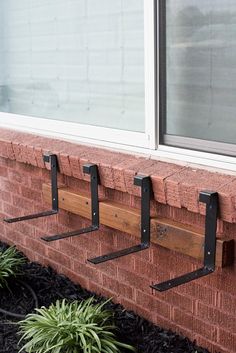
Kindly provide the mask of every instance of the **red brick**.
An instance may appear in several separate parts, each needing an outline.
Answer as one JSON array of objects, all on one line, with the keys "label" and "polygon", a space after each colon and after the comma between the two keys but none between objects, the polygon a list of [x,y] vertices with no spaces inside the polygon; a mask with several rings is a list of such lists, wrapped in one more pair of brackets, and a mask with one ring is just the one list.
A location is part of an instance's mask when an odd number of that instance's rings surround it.
[{"label": "red brick", "polygon": [[[30,151],[27,145],[28,144],[20,143],[19,143],[17,147],[18,147],[20,151],[19,152],[19,157],[21,162],[34,165],[37,165],[35,159],[33,154],[33,158],[31,161],[30,155]],[[14,142],[13,145],[14,147]]]},{"label": "red brick", "polygon": [[112,228],[105,227],[100,225],[99,232],[96,233],[97,237],[97,238],[101,243],[101,251],[105,251],[107,250],[103,249],[103,245],[105,247],[109,246],[110,248],[113,247],[117,247],[117,239],[121,233],[119,232],[114,231]]},{"label": "red brick", "polygon": [[164,270],[170,273],[172,273],[172,275],[178,276],[188,272],[192,271],[192,261],[194,261],[187,256],[170,250],[156,245],[157,244],[154,244],[151,249],[153,262],[159,269]]},{"label": "red brick", "polygon": [[169,179],[171,180],[168,180],[168,178],[165,182],[166,198],[166,203],[167,203],[171,206],[181,208],[181,199],[180,195],[179,184],[177,181]]},{"label": "red brick", "polygon": [[71,264],[71,261],[69,257],[63,253],[54,249],[49,248],[48,251],[48,256],[50,259],[54,259],[52,260],[60,265],[64,265],[62,266],[66,267],[70,268]]},{"label": "red brick", "polygon": [[24,174],[25,173],[20,173],[20,172],[14,169],[10,169],[8,173],[8,180],[14,183],[18,183],[26,185],[29,185],[29,179],[28,175]]},{"label": "red brick", "polygon": [[59,157],[58,155],[58,159],[60,166],[60,172],[66,175],[71,176],[72,176],[72,173],[69,159],[69,155],[64,153],[60,153]]},{"label": "red brick", "polygon": [[[120,233],[117,233],[116,243],[116,247],[119,249],[122,249],[134,246],[135,245],[139,244],[140,241],[141,240],[136,237],[132,235],[127,234],[122,232],[118,232]],[[145,251],[144,249],[143,251]]]},{"label": "red brick", "polygon": [[[100,272],[106,274],[115,279],[116,277],[117,279],[117,267],[115,263],[110,261],[111,262],[107,262],[96,265],[92,265]],[[95,255],[90,254],[89,255],[87,251],[87,258],[91,258]]]},{"label": "red brick", "polygon": [[[0,165],[8,168],[9,169],[13,169],[15,168],[16,162],[17,161],[6,158],[0,156]],[[1,141],[0,144],[1,146]]]},{"label": "red brick", "polygon": [[235,332],[231,332],[227,331],[222,328],[219,328],[219,336],[218,343],[223,347],[227,348],[231,353],[235,353],[236,351],[236,334]]},{"label": "red brick", "polygon": [[13,195],[12,198],[12,202],[14,206],[19,207],[23,210],[25,210],[32,211],[34,204],[34,202],[30,200],[24,198],[20,196],[17,196]]},{"label": "red brick", "polygon": [[153,322],[154,320],[154,315],[153,311],[148,310],[150,309],[145,309],[142,304],[141,306],[138,305],[134,302],[123,297],[119,297],[119,302],[128,310],[130,310],[136,313],[142,317],[148,320]]},{"label": "red brick", "polygon": [[41,203],[42,201],[42,195],[41,193],[30,188],[29,188],[22,186],[21,185],[21,190],[22,196],[28,199],[32,200],[36,203],[37,202]]},{"label": "red brick", "polygon": [[42,186],[43,182],[41,178],[37,177],[33,177],[33,175],[30,179],[30,185],[29,185],[31,189],[36,190],[42,192]]},{"label": "red brick", "polygon": [[6,238],[13,244],[23,245],[22,246],[25,244],[25,236],[18,232],[11,230],[10,227],[6,227]]},{"label": "red brick", "polygon": [[71,177],[66,177],[65,180],[66,185],[71,189],[77,192],[81,192],[85,193],[89,195],[90,191],[90,183],[86,181],[78,179]]},{"label": "red brick", "polygon": [[35,154],[34,147],[29,145],[27,147],[27,160],[29,164],[31,164],[36,167],[38,166],[37,160]]},{"label": "red brick", "polygon": [[214,307],[211,307],[206,305],[199,302],[197,305],[197,316],[210,324],[216,325],[220,327],[224,327],[226,330],[230,330],[232,332],[236,332],[236,321],[234,317],[233,318],[234,313],[233,311],[231,316],[222,312]]},{"label": "red brick", "polygon": [[113,175],[114,187],[115,189],[120,191],[125,192],[127,191],[126,185],[124,172],[126,169],[131,167],[137,163],[137,158],[136,160],[133,156],[125,155],[123,159],[120,163],[113,165]]},{"label": "red brick", "polygon": [[158,202],[165,203],[167,202],[166,197],[166,191],[165,182],[166,178],[171,176],[183,169],[185,167],[174,164],[166,163],[159,161],[153,161],[153,163],[150,167],[146,168],[146,173],[150,174],[152,182],[152,186],[154,194],[154,197]]},{"label": "red brick", "polygon": [[57,215],[57,222],[62,225],[67,227],[70,228],[69,217],[69,212],[62,210],[61,208],[60,211]]},{"label": "red brick", "polygon": [[8,191],[4,191],[0,190],[0,199],[3,201],[7,201],[5,202],[11,203],[12,199],[12,194]]},{"label": "red brick", "polygon": [[41,148],[36,146],[34,148],[34,153],[36,162],[38,167],[41,168],[45,168],[45,162],[43,160],[43,152]]},{"label": "red brick", "polygon": [[53,259],[46,257],[37,255],[38,261],[40,261],[40,263],[44,266],[48,266],[50,267],[59,273],[63,272],[61,271],[62,267],[61,264],[56,263]]},{"label": "red brick", "polygon": [[117,268],[123,268],[128,270],[132,272],[136,272],[135,271],[134,267],[135,255],[127,255],[129,256],[124,256],[113,260],[113,264],[116,265]]},{"label": "red brick", "polygon": [[63,273],[66,276],[71,279],[74,283],[78,284],[84,288],[88,289],[89,283],[88,285],[89,281],[88,278],[85,277],[80,275],[80,274],[74,272],[74,271],[67,269],[69,268],[62,267]]},{"label": "red brick", "polygon": [[72,176],[75,178],[82,179],[81,167],[80,164],[79,157],[75,156],[69,156],[69,160]]},{"label": "red brick", "polygon": [[1,146],[0,153],[2,157],[12,159],[12,160],[15,159],[15,156],[13,148],[12,143],[8,141],[3,141],[2,138],[0,142]]},{"label": "red brick", "polygon": [[218,269],[213,273],[210,275],[205,277],[198,280],[198,283],[201,284],[205,285],[220,291],[224,291],[229,294],[234,295],[235,295],[236,291],[235,270],[233,267],[227,267],[223,269]]},{"label": "red brick", "polygon": [[21,235],[26,236],[34,237],[35,235],[35,229],[29,222],[25,221],[21,222],[17,222],[10,225],[9,226],[11,230],[14,230],[20,233]]},{"label": "red brick", "polygon": [[116,292],[118,296],[122,296],[128,299],[134,300],[134,288],[128,285],[126,285],[115,279],[109,276],[109,277],[104,274],[102,276],[102,285],[109,290]]},{"label": "red brick", "polygon": [[132,195],[117,190],[111,189],[105,189],[105,197],[110,200],[113,201],[124,204],[124,205],[131,206],[131,201]]},{"label": "red brick", "polygon": [[24,245],[32,251],[40,254],[41,255],[46,256],[47,254],[47,246],[42,242],[35,239],[29,238],[31,237],[26,237],[25,239],[25,243]]},{"label": "red brick", "polygon": [[86,255],[86,250],[81,247],[76,247],[72,242],[71,244],[69,239],[63,239],[65,240],[61,240],[58,242],[60,251],[64,253],[68,256],[82,263],[85,263],[87,258]]},{"label": "red brick", "polygon": [[236,310],[236,293],[235,295],[231,295],[226,292],[221,292],[220,295],[220,308],[221,308],[223,312],[234,313]]},{"label": "red brick", "polygon": [[0,166],[0,174],[1,178],[7,178],[8,176],[8,168],[3,166]]},{"label": "red brick", "polygon": [[33,166],[29,164],[19,163],[17,163],[16,166],[16,170],[21,174],[25,174],[29,176],[32,176],[32,173],[35,176],[41,176],[42,174],[42,170]]},{"label": "red brick", "polygon": [[[143,158],[139,158],[136,164],[131,164],[128,168],[124,170],[124,175],[126,190],[129,193],[136,196],[141,196],[141,188],[137,186],[134,185],[134,177],[139,174],[141,174],[140,171],[141,170],[145,170],[145,166],[146,167],[150,166],[150,161]],[[148,176],[147,172],[143,175]]]},{"label": "red brick", "polygon": [[[63,233],[68,231],[67,227],[64,226],[56,222],[57,216],[58,215],[53,215],[55,216],[46,217],[41,219],[41,221],[36,219],[35,220],[30,222],[35,222],[36,236],[40,237],[46,235],[50,235]],[[57,245],[59,249],[59,241],[54,241],[56,242],[52,242],[48,245],[52,246]]]},{"label": "red brick", "polygon": [[158,273],[159,271],[158,266],[154,266],[152,263],[148,262],[136,257],[135,260],[135,272],[145,278],[149,279],[150,283],[152,282],[150,281],[156,281],[157,279]]},{"label": "red brick", "polygon": [[108,154],[106,150],[102,159],[100,159],[99,164],[99,173],[101,184],[108,188],[113,188],[115,187],[114,178],[113,167],[114,165],[123,161],[124,155],[120,154],[116,154],[109,152]]},{"label": "red brick", "polygon": [[165,180],[166,184],[167,192],[167,201],[171,201],[172,206],[180,207],[184,207],[190,211],[195,212],[199,212],[199,192],[202,190],[218,191],[225,185],[229,183],[234,180],[234,176],[225,175],[217,173],[211,173],[205,170],[188,168],[183,168],[180,172],[176,173],[170,177]]},{"label": "red brick", "polygon": [[176,330],[176,325],[169,319],[163,317],[156,312],[156,313],[153,314],[153,320],[152,320],[155,324],[164,329],[168,330],[172,330],[174,333]]},{"label": "red brick", "polygon": [[17,184],[4,179],[2,179],[0,185],[0,190],[7,191],[12,193],[19,194],[20,192],[20,186]]},{"label": "red brick", "polygon": [[23,215],[23,213],[21,209],[17,207],[12,206],[12,205],[5,202],[3,202],[3,210],[7,218],[8,217],[15,217]]},{"label": "red brick", "polygon": [[[228,347],[223,347],[219,345],[218,345],[213,342],[212,345],[212,351],[215,353],[215,352],[219,353],[217,352],[224,353],[235,353],[230,350],[232,349],[227,350],[229,349],[225,349]],[[208,348],[207,345],[206,348]]]},{"label": "red brick", "polygon": [[88,264],[82,264],[77,261],[74,261],[74,265],[73,268],[74,272],[84,276],[86,278],[97,283],[101,283],[101,275],[98,270],[98,269]]},{"label": "red brick", "polygon": [[36,257],[35,253],[36,252],[32,251],[26,247],[19,244],[18,243],[17,248],[20,252],[25,253],[23,254],[31,260],[31,261],[35,261]]},{"label": "red brick", "polygon": [[193,314],[194,312],[196,300],[192,297],[185,295],[180,294],[172,290],[166,292],[162,292],[154,291],[155,296],[156,296],[161,300],[168,303],[173,306],[177,307],[182,310]]},{"label": "red brick", "polygon": [[236,180],[234,180],[220,188],[219,191],[219,197],[220,207],[221,217],[228,222],[235,223],[236,221],[236,191],[235,193],[236,187]]},{"label": "red brick", "polygon": [[198,283],[198,281],[194,281],[184,285],[175,288],[175,291],[181,294],[186,295],[202,302],[203,303],[214,306],[217,304],[218,291],[209,287],[204,286]]},{"label": "red brick", "polygon": [[[200,335],[195,335],[194,339],[196,340],[196,344],[201,347],[206,348],[211,352],[213,352],[213,346],[214,346],[213,342],[208,339],[205,338]],[[221,350],[220,352],[222,353]]]},{"label": "red brick", "polygon": [[24,162],[24,158],[22,157],[21,152],[22,152],[21,149],[20,143],[14,142],[13,141],[12,145],[14,156],[18,162]]},{"label": "red brick", "polygon": [[[88,250],[88,249],[95,254],[99,253],[99,243],[96,239],[95,233],[92,232],[91,234],[85,234],[81,236],[76,237],[76,236],[71,238],[71,241],[73,245],[74,246],[84,250]],[[79,228],[75,228],[75,230],[77,229],[81,229]]]},{"label": "red brick", "polygon": [[114,291],[109,290],[103,287],[96,282],[90,281],[89,280],[87,289],[92,292],[98,294],[107,298],[111,298],[113,302],[117,302],[117,293]]},{"label": "red brick", "polygon": [[187,328],[191,331],[195,333],[204,336],[207,332],[207,336],[210,340],[215,341],[217,335],[217,331],[216,327],[211,324],[208,324],[204,321],[197,318],[192,315],[185,312],[184,311],[174,307],[173,310],[172,315],[172,319],[176,324]]},{"label": "red brick", "polygon": [[156,297],[156,296],[145,293],[139,290],[136,290],[136,301],[137,305],[142,306],[146,306],[144,307],[149,308],[150,311],[158,313],[158,315],[160,315],[168,319],[170,319],[170,305]]},{"label": "red brick", "polygon": [[118,268],[118,279],[123,283],[129,284],[130,286],[134,286],[140,290],[147,292],[146,291],[148,290],[150,294],[151,292],[151,288],[149,288],[150,284],[151,284],[149,280],[139,275],[124,269],[120,268]]}]

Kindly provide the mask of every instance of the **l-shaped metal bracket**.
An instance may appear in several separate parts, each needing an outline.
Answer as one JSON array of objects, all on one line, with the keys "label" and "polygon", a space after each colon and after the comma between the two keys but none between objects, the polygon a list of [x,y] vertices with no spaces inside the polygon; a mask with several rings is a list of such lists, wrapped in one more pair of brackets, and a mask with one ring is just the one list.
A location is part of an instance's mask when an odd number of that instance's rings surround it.
[{"label": "l-shaped metal bracket", "polygon": [[204,276],[211,274],[215,269],[216,245],[216,233],[217,225],[218,207],[219,209],[218,200],[218,192],[200,191],[199,201],[205,203],[206,205],[205,233],[204,259],[204,266],[199,269],[176,278],[151,286],[151,288],[161,292],[172,288],[189,282]]},{"label": "l-shaped metal bracket", "polygon": [[93,264],[97,264],[111,260],[124,256],[137,252],[147,249],[150,245],[150,207],[151,185],[151,179],[147,176],[137,175],[134,179],[134,185],[141,187],[141,241],[138,245],[107,254],[94,258],[87,260]]},{"label": "l-shaped metal bracket", "polygon": [[44,211],[39,213],[27,215],[25,216],[13,218],[5,218],[4,221],[8,223],[13,223],[43,217],[54,215],[58,213],[58,188],[57,179],[58,165],[57,156],[54,154],[47,153],[49,154],[44,154],[43,157],[44,162],[49,163],[50,161],[51,171],[51,182],[52,202],[52,209],[48,211]]},{"label": "l-shaped metal bracket", "polygon": [[41,238],[43,240],[47,242],[50,242],[63,239],[65,238],[77,236],[87,233],[95,231],[99,229],[99,207],[98,190],[99,178],[98,169],[97,165],[93,164],[88,164],[83,166],[83,172],[90,175],[91,184],[90,182],[91,194],[91,216],[92,222],[91,226],[80,229],[75,231],[58,234],[51,236],[45,236]]}]

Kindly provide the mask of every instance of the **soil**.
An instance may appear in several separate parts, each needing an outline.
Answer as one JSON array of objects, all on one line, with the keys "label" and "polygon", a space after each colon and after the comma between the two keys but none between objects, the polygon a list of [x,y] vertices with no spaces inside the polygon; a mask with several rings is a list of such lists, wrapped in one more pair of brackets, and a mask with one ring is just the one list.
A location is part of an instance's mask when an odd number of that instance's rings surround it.
[{"label": "soil", "polygon": [[[114,318],[117,329],[117,339],[121,341],[132,345],[137,348],[137,353],[209,353],[208,350],[198,347],[187,338],[176,334],[172,331],[163,329],[149,322],[131,311],[126,311],[121,305],[109,302],[106,306],[114,312]],[[94,296],[98,302],[103,301],[104,298],[86,290],[79,285],[72,282],[66,277],[58,274],[49,267],[44,267],[37,263],[27,262],[22,269],[21,279],[30,285],[37,295],[39,306],[48,306],[58,299],[65,298],[72,300],[82,300]],[[29,291],[18,283],[12,280],[9,284],[9,290],[4,289],[0,289],[0,308],[20,314],[24,315],[34,310],[34,302]],[[4,315],[0,313],[0,353],[17,353],[20,348],[18,345],[19,338],[18,331],[17,319]],[[0,248],[6,247],[5,244],[0,243]]]}]

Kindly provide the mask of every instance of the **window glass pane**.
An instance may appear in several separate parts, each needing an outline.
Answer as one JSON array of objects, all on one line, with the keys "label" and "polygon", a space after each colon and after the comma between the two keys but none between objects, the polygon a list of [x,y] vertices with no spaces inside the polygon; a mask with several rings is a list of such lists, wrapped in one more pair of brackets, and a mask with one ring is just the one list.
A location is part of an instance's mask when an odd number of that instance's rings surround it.
[{"label": "window glass pane", "polygon": [[145,130],[144,115],[144,33],[143,0],[0,0],[0,111],[30,116],[42,117],[47,118],[141,132]]},{"label": "window glass pane", "polygon": [[166,0],[166,97],[167,101],[166,110],[167,117],[166,126],[166,134],[177,135],[214,141],[231,143],[236,144],[236,22],[236,0]]}]

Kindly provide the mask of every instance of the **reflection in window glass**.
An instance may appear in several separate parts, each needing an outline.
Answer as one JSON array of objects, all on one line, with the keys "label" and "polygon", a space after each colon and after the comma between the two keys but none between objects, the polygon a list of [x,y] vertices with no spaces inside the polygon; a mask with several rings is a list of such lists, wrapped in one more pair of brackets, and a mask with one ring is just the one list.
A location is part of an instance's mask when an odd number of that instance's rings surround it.
[{"label": "reflection in window glass", "polygon": [[236,1],[228,0],[166,0],[166,46],[167,74],[167,112],[166,133],[170,134],[236,144],[236,126]]},{"label": "reflection in window glass", "polygon": [[143,0],[19,0],[0,0],[0,111],[30,116],[40,117],[136,131],[144,131],[144,39]]}]

